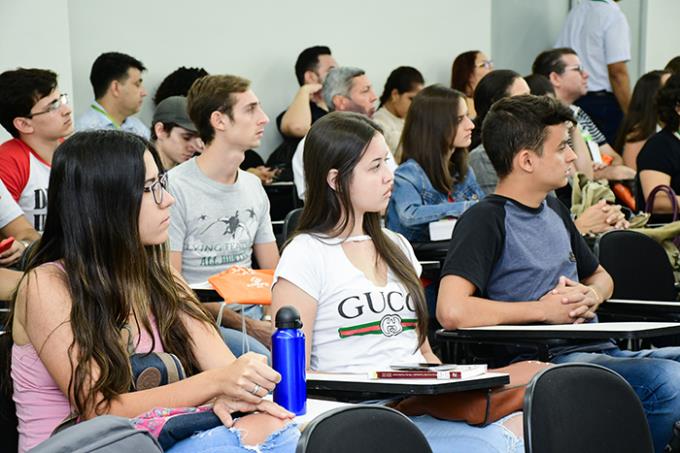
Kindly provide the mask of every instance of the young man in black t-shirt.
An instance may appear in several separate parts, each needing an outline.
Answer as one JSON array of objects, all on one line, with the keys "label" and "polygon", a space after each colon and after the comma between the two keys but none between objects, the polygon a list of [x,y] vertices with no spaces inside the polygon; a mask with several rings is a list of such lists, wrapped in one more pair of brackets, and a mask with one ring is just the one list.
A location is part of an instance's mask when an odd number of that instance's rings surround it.
[{"label": "young man in black t-shirt", "polygon": [[[596,322],[596,310],[613,292],[612,279],[590,251],[575,227],[567,209],[556,200],[547,196],[549,192],[566,184],[576,154],[568,145],[568,130],[575,123],[570,110],[549,97],[520,96],[500,100],[487,115],[482,138],[484,146],[500,178],[496,191],[468,210],[457,222],[442,272],[436,317],[446,329],[489,325],[545,323],[552,324]],[[673,422],[680,417],[680,347],[633,352],[620,350],[612,341],[562,346],[551,350],[552,362],[591,362],[610,368],[622,375],[632,386],[642,401],[651,429],[656,451],[660,452],[671,437]],[[511,360],[528,351],[508,350]]]}]

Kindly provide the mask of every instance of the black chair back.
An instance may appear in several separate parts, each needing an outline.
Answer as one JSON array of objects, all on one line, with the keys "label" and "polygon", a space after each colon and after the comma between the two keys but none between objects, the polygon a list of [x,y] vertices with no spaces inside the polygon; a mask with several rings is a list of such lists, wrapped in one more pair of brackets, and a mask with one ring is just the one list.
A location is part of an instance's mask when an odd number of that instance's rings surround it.
[{"label": "black chair back", "polygon": [[675,301],[677,296],[673,271],[668,258],[662,246],[642,233],[624,230],[614,230],[606,233],[600,237],[596,243],[595,247],[600,263],[614,279],[614,292],[612,297],[618,299],[652,300],[661,301]]},{"label": "black chair back", "polygon": [[354,405],[333,410],[325,413],[316,418],[305,427],[299,440],[296,453],[374,453],[379,451],[394,453],[432,453],[429,445],[421,431],[404,415],[389,407],[370,405]]},{"label": "black chair back", "polygon": [[283,242],[285,243],[298,226],[299,220],[303,210],[303,208],[298,208],[289,212],[286,216],[284,220],[283,231],[282,229]]},{"label": "black chair back", "polygon": [[526,390],[524,405],[524,440],[526,453],[599,453],[603,452],[632,453],[650,453],[654,451],[651,436],[641,402],[629,384],[619,374],[598,365],[575,363],[570,363],[549,368],[536,375]]}]

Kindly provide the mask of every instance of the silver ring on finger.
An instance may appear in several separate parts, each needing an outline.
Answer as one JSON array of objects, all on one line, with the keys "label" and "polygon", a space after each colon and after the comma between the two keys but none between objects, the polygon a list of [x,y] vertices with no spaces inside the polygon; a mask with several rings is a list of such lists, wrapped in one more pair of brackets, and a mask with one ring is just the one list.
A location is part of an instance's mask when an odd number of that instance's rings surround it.
[{"label": "silver ring on finger", "polygon": [[261,388],[262,387],[258,384],[255,384],[254,388],[250,391],[251,394],[256,395],[258,395],[257,394]]}]

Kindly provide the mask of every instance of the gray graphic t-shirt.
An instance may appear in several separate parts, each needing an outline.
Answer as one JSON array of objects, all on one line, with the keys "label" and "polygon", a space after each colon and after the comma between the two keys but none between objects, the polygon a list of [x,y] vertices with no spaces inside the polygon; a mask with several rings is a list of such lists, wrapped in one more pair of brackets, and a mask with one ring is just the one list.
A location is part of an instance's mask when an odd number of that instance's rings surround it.
[{"label": "gray graphic t-shirt", "polygon": [[251,267],[251,257],[253,244],[275,242],[269,212],[269,201],[259,179],[252,174],[239,170],[236,183],[228,185],[217,182],[204,175],[193,158],[171,170],[169,174],[169,192],[176,198],[176,203],[171,209],[171,223],[169,231],[171,251],[182,253],[182,275],[191,284],[204,282],[210,277],[234,265]]}]

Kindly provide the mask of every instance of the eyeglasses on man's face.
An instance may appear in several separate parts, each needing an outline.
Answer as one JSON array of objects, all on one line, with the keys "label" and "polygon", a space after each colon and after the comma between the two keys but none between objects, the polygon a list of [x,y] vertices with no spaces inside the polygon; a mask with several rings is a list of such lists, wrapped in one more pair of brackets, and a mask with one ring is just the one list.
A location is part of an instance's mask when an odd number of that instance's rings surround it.
[{"label": "eyeglasses on man's face", "polygon": [[476,63],[476,67],[481,68],[492,69],[493,67],[493,61],[491,60],[483,60],[483,61],[477,64]]},{"label": "eyeglasses on man's face", "polygon": [[146,193],[151,192],[153,196],[154,200],[156,204],[161,205],[163,200],[163,195],[166,190],[167,192],[168,184],[168,178],[167,173],[162,173],[155,182],[148,186],[144,187],[143,191]]},{"label": "eyeglasses on man's face", "polygon": [[576,71],[582,74],[585,72],[585,69],[583,65],[579,64],[577,65],[571,65],[565,66],[565,71]]},{"label": "eyeglasses on man's face", "polygon": [[69,103],[69,99],[68,94],[62,93],[59,97],[50,103],[48,105],[46,109],[42,111],[28,114],[25,117],[30,119],[36,116],[44,114],[53,112],[59,109],[61,106]]}]

